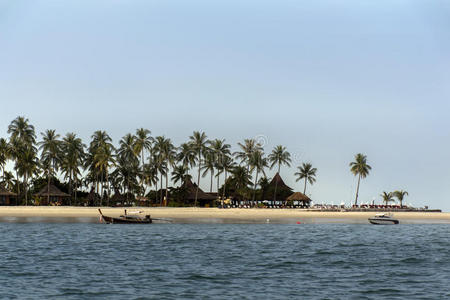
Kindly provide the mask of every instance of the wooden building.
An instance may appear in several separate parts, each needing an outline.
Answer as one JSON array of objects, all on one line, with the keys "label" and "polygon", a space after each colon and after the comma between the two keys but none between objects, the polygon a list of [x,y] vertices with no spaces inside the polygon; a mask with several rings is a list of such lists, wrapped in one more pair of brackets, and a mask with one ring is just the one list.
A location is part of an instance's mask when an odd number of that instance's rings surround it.
[{"label": "wooden building", "polygon": [[1,185],[0,188],[0,206],[8,205],[12,205],[13,201],[12,202],[13,197],[15,199],[17,198],[17,194],[9,191],[4,188]]},{"label": "wooden building", "polygon": [[[36,194],[34,195],[40,198],[40,204],[43,205],[68,205],[68,201],[70,197],[70,195],[61,191],[57,187],[52,184],[48,185],[50,186],[45,186]],[[49,199],[49,202],[47,202],[47,199]]]}]

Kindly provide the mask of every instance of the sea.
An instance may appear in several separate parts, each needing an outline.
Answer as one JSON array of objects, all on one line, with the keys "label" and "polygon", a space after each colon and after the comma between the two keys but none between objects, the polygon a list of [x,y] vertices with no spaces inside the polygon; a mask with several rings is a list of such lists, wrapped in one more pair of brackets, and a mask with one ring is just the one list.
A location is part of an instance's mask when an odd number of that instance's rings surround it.
[{"label": "sea", "polygon": [[5,222],[0,224],[0,299],[384,299],[450,299],[450,224],[403,224],[396,226],[377,226],[361,224],[162,224],[142,225],[111,225],[87,223]]}]

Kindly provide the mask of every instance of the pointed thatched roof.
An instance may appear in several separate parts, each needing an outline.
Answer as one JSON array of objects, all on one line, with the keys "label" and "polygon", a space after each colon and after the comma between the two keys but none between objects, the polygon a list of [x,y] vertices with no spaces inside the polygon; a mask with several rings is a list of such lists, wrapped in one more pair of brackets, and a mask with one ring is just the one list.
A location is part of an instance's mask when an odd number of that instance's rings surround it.
[{"label": "pointed thatched roof", "polygon": [[17,194],[9,191],[4,188],[4,187],[0,185],[0,196],[11,196],[15,197]]},{"label": "pointed thatched roof", "polygon": [[[273,178],[269,185],[269,186],[274,187],[277,185],[277,188],[281,190],[282,189],[287,189],[292,190],[289,186],[288,187],[282,179],[279,173],[277,172],[275,176]],[[279,182],[278,183],[278,184],[275,183]]]},{"label": "pointed thatched roof", "polygon": [[[184,187],[186,190],[186,199],[189,200],[195,200],[196,193],[197,189],[197,185],[194,183],[189,179],[187,179],[184,183]],[[206,193],[202,190],[199,187],[198,191],[198,195],[197,199],[200,200],[214,200],[218,197],[217,196]]]},{"label": "pointed thatched roof", "polygon": [[301,192],[296,192],[287,198],[288,201],[298,201],[309,202],[312,200]]},{"label": "pointed thatched roof", "polygon": [[36,195],[36,196],[47,197],[47,196],[54,197],[70,197],[70,195],[59,190],[55,185],[51,184],[50,184],[49,188],[46,184]]}]

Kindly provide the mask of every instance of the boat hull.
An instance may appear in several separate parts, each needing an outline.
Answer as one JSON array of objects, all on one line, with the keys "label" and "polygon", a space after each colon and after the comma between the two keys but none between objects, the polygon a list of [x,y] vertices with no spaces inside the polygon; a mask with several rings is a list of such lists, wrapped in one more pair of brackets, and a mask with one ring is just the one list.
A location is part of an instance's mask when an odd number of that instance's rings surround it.
[{"label": "boat hull", "polygon": [[395,219],[389,219],[373,218],[369,218],[369,222],[374,225],[395,225],[399,224],[399,221]]},{"label": "boat hull", "polygon": [[102,217],[102,221],[107,224],[150,224],[152,223],[152,219],[132,219],[116,218],[105,216],[100,216]]}]

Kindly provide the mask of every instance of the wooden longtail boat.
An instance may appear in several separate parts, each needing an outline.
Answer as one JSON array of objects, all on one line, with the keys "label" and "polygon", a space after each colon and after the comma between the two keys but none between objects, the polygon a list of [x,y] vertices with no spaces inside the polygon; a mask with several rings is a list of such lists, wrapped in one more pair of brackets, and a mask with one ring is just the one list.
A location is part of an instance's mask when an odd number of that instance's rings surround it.
[{"label": "wooden longtail boat", "polygon": [[125,209],[125,214],[117,218],[103,215],[101,209],[98,209],[99,212],[101,217],[101,221],[107,224],[149,224],[153,223],[153,221],[149,214],[144,217],[137,215],[128,215],[126,210]]}]

